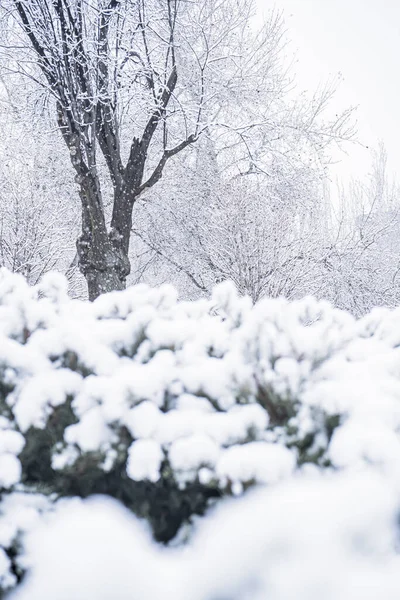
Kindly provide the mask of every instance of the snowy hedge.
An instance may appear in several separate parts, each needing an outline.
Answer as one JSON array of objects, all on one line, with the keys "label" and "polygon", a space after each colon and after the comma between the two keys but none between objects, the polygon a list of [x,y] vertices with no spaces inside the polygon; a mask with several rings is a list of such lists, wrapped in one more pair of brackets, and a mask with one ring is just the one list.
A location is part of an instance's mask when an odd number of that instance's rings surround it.
[{"label": "snowy hedge", "polygon": [[267,299],[252,306],[248,298],[240,298],[228,282],[217,287],[210,301],[178,302],[175,291],[167,285],[155,290],[142,285],[101,297],[92,303],[68,299],[66,281],[57,274],[47,275],[39,286],[30,288],[23,279],[2,269],[0,279],[0,587],[5,593],[23,579],[15,596],[25,600],[163,598],[233,599],[305,600],[371,598],[399,598],[398,524],[400,501],[400,311],[377,310],[361,320],[310,298],[297,302]]}]

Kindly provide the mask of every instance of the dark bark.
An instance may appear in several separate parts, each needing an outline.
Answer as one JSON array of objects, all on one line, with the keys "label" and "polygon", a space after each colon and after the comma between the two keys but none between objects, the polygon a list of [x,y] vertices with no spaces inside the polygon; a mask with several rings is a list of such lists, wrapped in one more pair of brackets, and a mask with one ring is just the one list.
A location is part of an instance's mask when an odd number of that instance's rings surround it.
[{"label": "dark bark", "polygon": [[[120,200],[116,217],[109,233],[108,234],[103,211],[100,205],[98,196],[93,198],[85,205],[86,199],[85,181],[82,185],[81,196],[83,209],[82,214],[82,234],[77,242],[77,248],[79,260],[79,267],[87,282],[89,300],[93,300],[101,294],[116,290],[123,290],[126,286],[126,279],[130,272],[130,262],[128,256],[130,232],[132,217],[132,209],[127,201],[123,207]],[[100,210],[92,210],[93,204],[98,205]]]},{"label": "dark bark", "polygon": [[92,243],[87,243],[82,235],[77,242],[80,269],[85,277],[87,283],[89,300],[93,301],[101,294],[117,290],[123,290],[126,286],[126,278],[130,271],[130,266],[129,259],[117,249],[115,249],[110,241],[100,247],[96,246]]}]

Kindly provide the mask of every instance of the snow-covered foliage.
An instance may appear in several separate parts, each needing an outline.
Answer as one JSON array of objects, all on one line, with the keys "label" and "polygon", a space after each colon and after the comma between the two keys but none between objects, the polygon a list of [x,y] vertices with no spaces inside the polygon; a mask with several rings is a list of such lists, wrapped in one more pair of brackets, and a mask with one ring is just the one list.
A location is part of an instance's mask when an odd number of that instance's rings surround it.
[{"label": "snow-covered foliage", "polygon": [[[219,285],[209,300],[179,303],[172,287],[152,289],[143,285],[102,296],[92,303],[68,299],[66,279],[51,273],[33,288],[20,276],[1,270],[0,281],[0,586],[9,590],[33,564],[32,577],[21,593],[23,598],[128,598],[157,597],[167,589],[198,599],[233,598],[271,599],[357,598],[357,586],[367,572],[363,599],[379,587],[387,598],[398,597],[396,513],[400,508],[400,311],[377,310],[360,320],[311,298],[295,302],[264,299],[253,306],[249,298],[239,296],[230,282]],[[139,533],[140,526],[110,501],[78,500],[96,494],[111,496],[148,524],[148,533]],[[162,542],[189,543],[186,547],[159,552],[146,537]],[[50,528],[47,534],[36,524],[45,520]],[[153,570],[161,575],[149,583]],[[53,547],[62,549],[62,561]],[[49,576],[43,583],[44,568]]]}]

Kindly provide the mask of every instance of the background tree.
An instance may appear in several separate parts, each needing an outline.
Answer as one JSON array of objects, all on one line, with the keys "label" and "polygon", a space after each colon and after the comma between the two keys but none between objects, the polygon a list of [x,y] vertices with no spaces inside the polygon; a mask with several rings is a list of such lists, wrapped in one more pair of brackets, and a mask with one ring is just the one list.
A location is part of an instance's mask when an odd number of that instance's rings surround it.
[{"label": "background tree", "polygon": [[0,264],[12,271],[24,274],[31,284],[37,283],[45,272],[54,269],[66,272],[74,254],[73,235],[79,233],[79,218],[78,203],[70,202],[75,193],[70,170],[64,162],[58,132],[50,132],[47,116],[40,101],[40,96],[35,96],[29,81],[17,75],[0,78]]},{"label": "background tree", "polygon": [[325,255],[324,266],[327,270],[323,295],[339,307],[348,310],[357,315],[365,314],[375,306],[397,307],[400,301],[399,274],[399,261],[400,241],[399,237],[400,213],[400,191],[398,185],[388,172],[386,151],[382,144],[372,154],[372,162],[370,171],[364,180],[353,180],[348,187],[342,186],[339,191],[339,202],[331,205],[330,242],[330,251]]},{"label": "background tree", "polygon": [[[251,132],[230,128],[227,135],[224,126],[215,126],[194,148],[178,161],[157,189],[149,191],[139,209],[139,218],[133,232],[142,244],[134,246],[138,254],[147,250],[142,263],[153,267],[144,279],[152,282],[156,270],[159,276],[158,282],[171,277],[187,297],[210,293],[214,284],[227,278],[233,280],[240,291],[249,295],[255,301],[263,296],[299,297],[310,293],[321,294],[325,286],[322,262],[330,244],[329,211],[326,195],[327,173],[332,145],[352,137],[349,113],[330,120],[328,110],[334,86],[323,88],[308,100],[304,95],[297,97],[287,90],[288,80],[283,76],[272,84],[268,77],[255,83],[269,109],[261,124],[256,122]],[[281,55],[277,52],[270,58],[269,71],[282,73]],[[181,185],[183,171],[189,178],[189,190]],[[235,106],[242,102],[252,105],[250,93],[247,101],[239,94]]]}]

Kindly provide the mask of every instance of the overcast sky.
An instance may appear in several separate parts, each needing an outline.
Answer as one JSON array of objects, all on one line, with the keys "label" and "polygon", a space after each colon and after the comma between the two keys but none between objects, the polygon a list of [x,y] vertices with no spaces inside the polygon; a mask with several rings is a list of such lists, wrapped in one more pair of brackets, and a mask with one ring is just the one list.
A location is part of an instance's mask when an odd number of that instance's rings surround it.
[{"label": "overcast sky", "polygon": [[[291,51],[297,50],[298,62],[295,67],[301,87],[312,89],[330,76],[341,73],[343,80],[336,102],[339,108],[345,105],[358,105],[357,116],[360,141],[369,146],[376,146],[379,139],[383,140],[388,150],[390,167],[398,172],[396,177],[400,178],[400,151],[399,146],[400,124],[400,0],[258,0],[261,8],[270,8],[274,6],[284,11],[289,36],[292,41]],[[368,152],[359,147],[353,147],[348,159],[344,158],[341,168],[344,173],[352,172],[361,174],[367,169]]]}]

